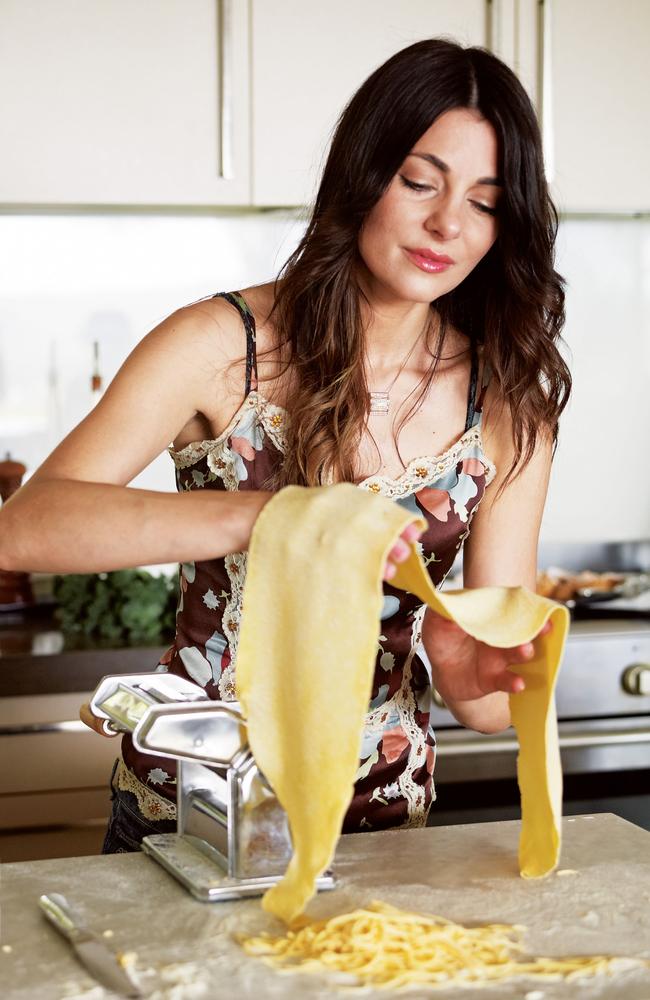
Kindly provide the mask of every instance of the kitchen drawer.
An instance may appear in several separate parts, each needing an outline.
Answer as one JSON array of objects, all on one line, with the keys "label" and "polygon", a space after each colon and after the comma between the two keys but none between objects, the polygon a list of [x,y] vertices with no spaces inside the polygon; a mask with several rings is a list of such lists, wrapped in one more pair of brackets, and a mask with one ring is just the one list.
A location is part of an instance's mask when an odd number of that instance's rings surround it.
[{"label": "kitchen drawer", "polygon": [[119,753],[120,740],[104,738],[93,732],[79,721],[79,706],[90,698],[90,691],[77,693],[0,699],[0,829],[4,830],[28,827],[40,827],[104,819],[110,811],[109,780],[114,760]]},{"label": "kitchen drawer", "polygon": [[104,739],[86,728],[86,732],[71,732],[61,731],[0,736],[0,758],[2,765],[0,772],[0,795],[40,791],[106,786],[113,762],[119,751],[119,739]]},{"label": "kitchen drawer", "polygon": [[30,828],[67,826],[71,824],[91,823],[99,820],[106,821],[110,812],[110,798],[109,781],[111,770],[106,771],[102,787],[71,790],[61,790],[32,793],[9,794],[0,796],[0,831]]}]

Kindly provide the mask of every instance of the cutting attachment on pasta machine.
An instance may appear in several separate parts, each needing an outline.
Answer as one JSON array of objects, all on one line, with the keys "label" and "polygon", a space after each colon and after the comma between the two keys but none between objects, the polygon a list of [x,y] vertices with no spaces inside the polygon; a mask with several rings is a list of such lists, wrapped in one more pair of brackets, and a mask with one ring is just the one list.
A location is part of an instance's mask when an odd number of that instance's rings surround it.
[{"label": "cutting attachment on pasta machine", "polygon": [[[213,901],[260,895],[281,878],[293,852],[286,814],[256,763],[247,743],[246,723],[237,702],[211,701],[204,689],[183,678],[164,672],[154,673],[105,676],[90,701],[91,711],[102,720],[107,732],[130,732],[135,749],[144,753],[177,760],[177,833],[149,835],[143,839],[143,850],[175,876],[198,900]],[[318,889],[332,889],[336,882],[329,871],[317,880]]]}]

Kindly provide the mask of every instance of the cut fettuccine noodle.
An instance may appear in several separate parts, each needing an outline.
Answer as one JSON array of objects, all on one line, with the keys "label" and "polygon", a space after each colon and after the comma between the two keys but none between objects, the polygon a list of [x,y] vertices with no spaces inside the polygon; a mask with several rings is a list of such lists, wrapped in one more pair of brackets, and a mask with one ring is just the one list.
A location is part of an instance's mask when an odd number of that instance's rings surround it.
[{"label": "cut fettuccine noodle", "polygon": [[537,980],[570,979],[615,971],[617,964],[650,965],[642,960],[622,960],[601,955],[560,958],[542,957],[525,957],[521,937],[525,928],[518,925],[496,924],[468,927],[438,916],[408,912],[380,902],[373,902],[369,906],[324,920],[310,922],[279,937],[268,935],[239,939],[244,949],[282,972],[348,974],[352,977],[350,985],[392,989],[420,984],[429,986],[463,984],[484,985],[517,977],[531,977]]}]

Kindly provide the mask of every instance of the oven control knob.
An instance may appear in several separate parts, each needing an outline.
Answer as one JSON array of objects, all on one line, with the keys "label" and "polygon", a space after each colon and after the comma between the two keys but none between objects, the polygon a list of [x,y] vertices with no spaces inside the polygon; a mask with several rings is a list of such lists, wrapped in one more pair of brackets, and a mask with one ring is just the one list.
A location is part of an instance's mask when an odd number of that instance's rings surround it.
[{"label": "oven control knob", "polygon": [[627,667],[622,676],[622,687],[627,693],[635,695],[650,695],[650,663],[638,663]]}]

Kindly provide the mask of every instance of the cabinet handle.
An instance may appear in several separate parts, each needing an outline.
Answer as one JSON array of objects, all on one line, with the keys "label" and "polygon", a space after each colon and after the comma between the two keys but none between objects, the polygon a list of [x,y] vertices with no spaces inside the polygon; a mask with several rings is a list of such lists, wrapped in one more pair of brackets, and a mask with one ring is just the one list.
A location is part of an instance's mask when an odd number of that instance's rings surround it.
[{"label": "cabinet handle", "polygon": [[220,146],[219,151],[219,178],[229,180],[234,178],[233,159],[233,125],[232,60],[232,0],[217,0],[217,20],[220,104],[219,117]]},{"label": "cabinet handle", "polygon": [[555,159],[552,98],[552,0],[538,0],[538,21],[537,30],[538,52],[538,78],[537,85],[546,179],[549,185],[555,178]]}]

